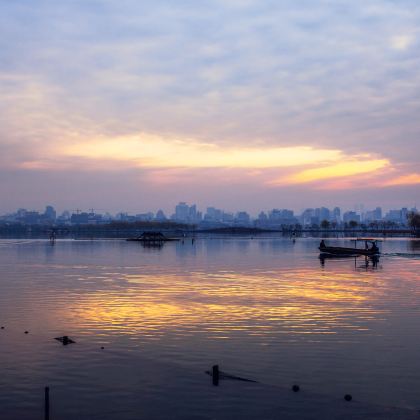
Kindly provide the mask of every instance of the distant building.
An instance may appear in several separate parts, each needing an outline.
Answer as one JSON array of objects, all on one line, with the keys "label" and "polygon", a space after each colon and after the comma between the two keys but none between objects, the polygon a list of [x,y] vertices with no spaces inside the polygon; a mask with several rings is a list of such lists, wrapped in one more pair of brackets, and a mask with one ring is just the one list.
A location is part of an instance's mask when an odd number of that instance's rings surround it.
[{"label": "distant building", "polygon": [[360,223],[360,215],[353,211],[348,211],[343,214],[343,222],[348,223],[353,221],[354,222]]},{"label": "distant building", "polygon": [[399,210],[396,210],[398,209],[388,211],[384,218],[384,220],[397,223],[406,224],[407,224],[407,220],[408,214],[409,212],[407,208],[403,208]]},{"label": "distant building", "polygon": [[219,209],[212,207],[208,207],[206,211],[206,213],[204,217],[204,220],[214,222],[222,222],[223,218],[223,211]]},{"label": "distant building", "polygon": [[69,224],[70,222],[71,215],[70,215],[69,211],[65,210],[61,215],[57,217],[56,222],[59,224],[66,225],[64,224]]},{"label": "distant building", "polygon": [[266,224],[268,222],[268,218],[267,214],[263,211],[261,211],[258,216],[258,222],[263,223],[261,224]]},{"label": "distant building", "polygon": [[48,221],[55,222],[56,220],[56,212],[53,206],[49,205],[47,205],[44,213],[45,219],[47,219]]},{"label": "distant building", "polygon": [[330,211],[328,208],[322,207],[320,208],[316,208],[315,211],[315,217],[316,217],[321,221],[325,220],[329,221],[330,219]]},{"label": "distant building", "polygon": [[190,206],[184,202],[180,202],[175,208],[175,212],[171,218],[176,221],[184,223],[196,223],[202,220],[202,216],[201,212],[197,211],[196,205],[194,204]]},{"label": "distant building", "polygon": [[235,224],[242,226],[248,226],[250,223],[250,218],[249,214],[245,211],[238,211],[235,218]]},{"label": "distant building", "polygon": [[89,224],[89,213],[85,212],[80,212],[82,213],[73,213],[71,216],[70,220],[71,224],[76,224],[74,225],[81,224]]},{"label": "distant building", "polygon": [[332,215],[331,220],[337,222],[338,224],[341,220],[341,209],[339,207],[335,207],[332,212]]},{"label": "distant building", "polygon": [[223,212],[222,215],[222,222],[228,224],[232,224],[234,221],[234,217],[233,213],[227,212]]},{"label": "distant building", "polygon": [[315,213],[314,209],[310,208],[303,210],[301,217],[301,222],[304,226],[308,226],[312,224],[312,219],[315,215]]},{"label": "distant building", "polygon": [[366,222],[374,222],[381,221],[382,219],[382,211],[381,207],[377,207],[376,209],[364,213],[363,220]]},{"label": "distant building", "polygon": [[153,212],[146,212],[148,213],[144,213],[138,214],[135,216],[137,221],[152,221],[154,219],[154,215]]},{"label": "distant building", "polygon": [[162,222],[167,220],[167,218],[163,211],[164,210],[159,209],[156,214],[155,220],[158,221]]},{"label": "distant building", "polygon": [[175,208],[175,220],[183,222],[187,222],[189,217],[189,206],[184,202],[180,202]]}]

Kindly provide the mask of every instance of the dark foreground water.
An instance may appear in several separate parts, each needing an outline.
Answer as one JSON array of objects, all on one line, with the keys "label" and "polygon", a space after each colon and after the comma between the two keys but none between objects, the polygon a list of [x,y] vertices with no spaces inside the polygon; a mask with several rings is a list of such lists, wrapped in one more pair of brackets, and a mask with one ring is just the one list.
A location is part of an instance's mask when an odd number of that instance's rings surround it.
[{"label": "dark foreground water", "polygon": [[[310,394],[334,399],[350,392],[356,401],[386,407],[395,406],[419,411],[420,405],[420,241],[411,239],[387,239],[382,244],[383,255],[376,266],[362,258],[319,260],[317,251],[318,239],[298,238],[295,243],[289,238],[221,238],[213,237],[166,244],[163,248],[144,248],[141,244],[122,241],[57,241],[54,246],[43,240],[0,240],[0,325],[5,327],[0,332],[0,419],[41,419],[43,415],[43,388],[48,384],[51,389],[51,411],[54,419],[88,419],[187,418],[206,419],[206,393],[219,401],[223,415],[233,419],[254,385],[225,381],[215,390],[204,371],[217,363],[228,373],[258,380],[270,395],[297,383]],[[78,343],[64,346],[53,338],[67,334]],[[259,403],[264,410],[265,398],[258,398],[252,407]],[[344,245],[345,240],[333,240]]]}]

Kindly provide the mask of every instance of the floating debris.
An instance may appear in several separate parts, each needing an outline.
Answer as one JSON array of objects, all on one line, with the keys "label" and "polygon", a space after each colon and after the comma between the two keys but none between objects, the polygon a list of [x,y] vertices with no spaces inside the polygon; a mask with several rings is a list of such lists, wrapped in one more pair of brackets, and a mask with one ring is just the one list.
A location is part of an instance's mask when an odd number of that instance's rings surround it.
[{"label": "floating debris", "polygon": [[55,340],[59,341],[64,345],[66,345],[71,344],[76,342],[74,341],[67,336],[61,336],[63,337],[58,337],[54,338]]},{"label": "floating debris", "polygon": [[29,332],[30,331],[25,331],[24,334],[28,334]]},{"label": "floating debris", "polygon": [[102,351],[104,348],[104,346],[101,346]]},{"label": "floating debris", "polygon": [[3,326],[1,326],[1,329],[4,330],[6,328]]},{"label": "floating debris", "polygon": [[352,400],[352,396],[350,394],[346,394],[344,397],[345,400],[347,401],[351,401]]},{"label": "floating debris", "polygon": [[299,392],[300,390],[300,389],[299,385],[296,385],[296,384],[292,386],[292,390],[295,392]]}]

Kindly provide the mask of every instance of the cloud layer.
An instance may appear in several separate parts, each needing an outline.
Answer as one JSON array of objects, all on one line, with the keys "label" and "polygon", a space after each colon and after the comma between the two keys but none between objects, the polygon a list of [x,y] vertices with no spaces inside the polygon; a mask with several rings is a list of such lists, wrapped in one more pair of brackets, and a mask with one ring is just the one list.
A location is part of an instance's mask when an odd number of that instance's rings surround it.
[{"label": "cloud layer", "polygon": [[[229,199],[232,187],[245,194],[251,184],[260,189],[261,206],[275,205],[273,191],[284,197],[291,207],[300,205],[297,195],[314,188],[319,190],[319,201],[329,198],[332,190],[339,204],[343,199],[338,190],[352,190],[356,200],[365,200],[365,190],[370,187],[375,190],[375,204],[386,199],[390,188],[398,188],[394,205],[414,203],[419,194],[420,128],[418,120],[420,113],[420,6],[417,1],[322,1],[314,2],[233,0],[227,1],[82,1],[62,2],[43,0],[23,2],[3,2],[0,6],[0,167],[11,176],[0,178],[0,193],[22,185],[10,175],[27,178],[28,185],[38,189],[33,171],[43,171],[45,181],[56,189],[54,179],[61,172],[83,171],[98,185],[116,172],[133,171],[151,187],[138,186],[152,206],[164,204],[158,196],[168,182],[178,185],[179,193],[175,200],[182,199],[186,189],[191,200],[198,200],[204,187],[219,191],[213,198],[220,207]],[[102,200],[82,185],[77,197],[82,205],[89,200]],[[57,189],[56,202],[66,202]],[[3,208],[13,207],[18,202],[9,200]],[[110,203],[106,206],[115,210],[123,205]]]}]

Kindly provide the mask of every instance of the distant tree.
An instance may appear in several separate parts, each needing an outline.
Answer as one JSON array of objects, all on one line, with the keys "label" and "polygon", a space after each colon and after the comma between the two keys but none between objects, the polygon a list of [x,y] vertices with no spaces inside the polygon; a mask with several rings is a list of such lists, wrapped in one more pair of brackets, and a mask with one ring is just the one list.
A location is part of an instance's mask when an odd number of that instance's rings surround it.
[{"label": "distant tree", "polygon": [[328,229],[330,226],[330,222],[327,220],[323,220],[321,223],[321,228],[324,229]]},{"label": "distant tree", "polygon": [[354,229],[358,226],[358,222],[354,220],[351,220],[349,223],[349,227],[352,229]]},{"label": "distant tree", "polygon": [[392,229],[396,227],[397,227],[397,223],[393,221],[385,221],[384,226],[384,228],[388,229]]},{"label": "distant tree", "polygon": [[420,214],[415,212],[410,212],[407,217],[409,226],[414,230],[419,230],[420,228]]}]

